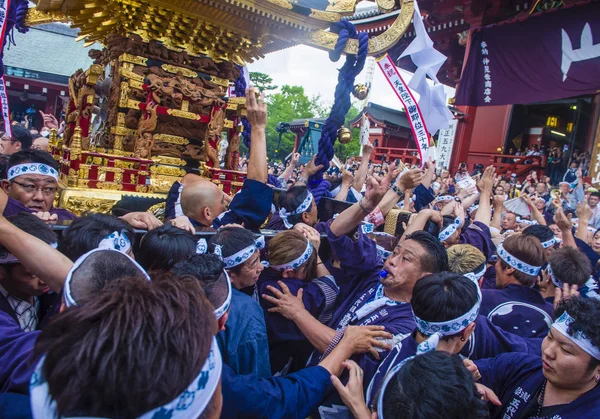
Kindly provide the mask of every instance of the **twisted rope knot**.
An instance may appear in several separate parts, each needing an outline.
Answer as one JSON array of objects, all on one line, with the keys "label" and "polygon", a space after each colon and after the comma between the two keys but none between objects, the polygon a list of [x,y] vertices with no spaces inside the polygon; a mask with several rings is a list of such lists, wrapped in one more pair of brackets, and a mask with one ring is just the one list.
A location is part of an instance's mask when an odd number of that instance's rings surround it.
[{"label": "twisted rope knot", "polygon": [[329,55],[332,62],[337,62],[340,58],[349,39],[358,39],[359,46],[357,56],[347,55],[345,63],[339,71],[338,80],[334,97],[334,102],[330,114],[323,127],[322,134],[319,144],[319,151],[315,161],[316,165],[324,165],[323,169],[316,173],[311,180],[312,185],[318,184],[322,179],[322,174],[328,167],[330,162],[334,155],[334,146],[339,128],[344,124],[346,115],[351,106],[350,94],[352,93],[356,76],[361,72],[364,67],[368,50],[368,35],[364,33],[357,33],[356,29],[353,24],[348,21],[340,21],[332,25],[331,31],[339,35],[334,50]]}]

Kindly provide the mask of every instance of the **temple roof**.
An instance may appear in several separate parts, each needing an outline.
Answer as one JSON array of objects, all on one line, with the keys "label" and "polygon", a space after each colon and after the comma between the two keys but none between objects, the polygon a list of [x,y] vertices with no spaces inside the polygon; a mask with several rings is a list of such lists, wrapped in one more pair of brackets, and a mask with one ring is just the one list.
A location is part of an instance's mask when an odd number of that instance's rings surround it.
[{"label": "temple roof", "polygon": [[370,102],[368,104],[350,123],[352,125],[360,124],[362,115],[366,113],[368,117],[381,124],[383,124],[389,127],[401,127],[410,129],[410,125],[407,119],[405,112],[403,111],[390,108]]},{"label": "temple roof", "polygon": [[87,68],[92,64],[92,60],[88,57],[88,49],[84,47],[83,42],[76,42],[77,30],[71,28],[67,25],[59,23],[52,23],[33,27],[25,34],[14,31],[15,48],[5,48],[3,62],[6,66],[70,77],[78,68]]}]

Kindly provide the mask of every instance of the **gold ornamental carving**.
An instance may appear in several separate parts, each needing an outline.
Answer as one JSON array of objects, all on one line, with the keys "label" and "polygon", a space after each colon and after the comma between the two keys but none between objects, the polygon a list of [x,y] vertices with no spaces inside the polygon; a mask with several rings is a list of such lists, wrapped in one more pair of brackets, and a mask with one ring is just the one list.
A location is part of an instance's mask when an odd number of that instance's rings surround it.
[{"label": "gold ornamental carving", "polygon": [[128,99],[127,101],[126,108],[138,110],[140,109],[139,104],[140,106],[141,102],[132,99]]},{"label": "gold ornamental carving", "polygon": [[246,104],[246,98],[244,97],[231,97],[227,99],[228,106],[229,108],[229,104],[244,105]]},{"label": "gold ornamental carving", "polygon": [[120,75],[124,78],[137,81],[141,83],[145,82],[144,81],[144,77],[127,69],[122,67],[119,71]]},{"label": "gold ornamental carving", "polygon": [[160,67],[165,71],[174,74],[182,73],[181,74],[186,77],[193,78],[194,78],[198,77],[198,73],[194,71],[184,68],[168,64],[164,64]]},{"label": "gold ornamental carving", "polygon": [[119,61],[122,62],[126,62],[143,66],[147,66],[147,64],[148,58],[132,55],[133,54],[124,53],[119,57]]},{"label": "gold ornamental carving", "polygon": [[136,188],[136,192],[147,193],[148,191],[148,187],[145,185],[137,185]]},{"label": "gold ornamental carving", "polygon": [[121,191],[123,187],[119,184],[110,182],[98,182],[96,186],[100,189],[109,190]]},{"label": "gold ornamental carving", "polygon": [[227,110],[237,110],[238,108],[238,104],[234,103],[230,103],[228,102],[227,106]]},{"label": "gold ornamental carving", "polygon": [[329,22],[338,22],[341,18],[340,14],[335,13],[331,13],[329,12],[312,9],[310,14],[309,17]]},{"label": "gold ornamental carving", "polygon": [[232,129],[234,126],[234,124],[232,120],[224,120],[223,128],[225,128]]},{"label": "gold ornamental carving", "polygon": [[[174,109],[168,109],[167,112],[168,115],[192,120],[200,120],[201,116],[197,114],[180,110]],[[139,110],[139,107],[134,108]]]},{"label": "gold ornamental carving", "polygon": [[26,20],[25,22],[26,26],[34,26],[38,25],[58,22],[63,23],[68,23],[70,20],[70,18],[59,10],[47,11],[42,11],[35,8],[30,8],[27,13]]},{"label": "gold ornamental carving", "polygon": [[220,86],[227,87],[230,85],[229,80],[221,78],[214,76],[210,76],[210,81]]},{"label": "gold ornamental carving", "polygon": [[64,206],[68,210],[77,215],[81,215],[86,212],[110,214],[114,205],[118,201],[109,199],[90,198],[74,196],[70,196]]},{"label": "gold ornamental carving", "polygon": [[122,127],[124,127],[126,123],[125,120],[126,120],[126,116],[125,113],[119,112],[117,115],[117,126]]},{"label": "gold ornamental carving", "polygon": [[123,108],[127,107],[129,92],[129,84],[126,82],[122,82],[121,85],[119,103],[119,107]]},{"label": "gold ornamental carving", "polygon": [[120,136],[135,135],[137,131],[121,126],[111,127],[111,133]]},{"label": "gold ornamental carving", "polygon": [[174,166],[185,166],[186,162],[184,160],[177,158],[173,157],[161,156],[153,156],[153,161],[159,164],[169,165]]},{"label": "gold ornamental carving", "polygon": [[144,86],[144,83],[137,80],[132,80],[134,79],[130,80],[129,81],[129,87],[135,89],[143,90],[144,89],[143,84]]},{"label": "gold ornamental carving", "polygon": [[189,111],[189,101],[185,100],[182,101],[181,110],[184,111]]},{"label": "gold ornamental carving", "polygon": [[377,0],[378,9],[385,13],[391,12],[394,9],[396,0]]},{"label": "gold ornamental carving", "polygon": [[186,175],[186,171],[177,167],[159,165],[157,166],[152,166],[150,170],[152,174],[152,176],[157,175],[163,175],[167,176],[182,177]]},{"label": "gold ornamental carving", "polygon": [[[414,14],[414,5],[413,0],[402,0],[400,13],[392,25],[386,31],[379,35],[374,37],[370,37],[368,44],[368,54],[373,55],[379,54],[385,52],[397,43],[404,34],[410,25]],[[322,30],[311,32],[305,41],[313,46],[328,50],[334,50],[338,38],[337,34]],[[354,39],[349,39],[344,52],[348,54],[356,55],[358,51],[358,40]]]},{"label": "gold ornamental carving", "polygon": [[160,141],[172,144],[179,145],[188,145],[189,141],[185,138],[183,137],[166,134],[155,134],[154,137],[155,141]]},{"label": "gold ornamental carving", "polygon": [[290,1],[286,0],[266,0],[270,3],[286,9],[290,10],[293,8],[293,4]]}]

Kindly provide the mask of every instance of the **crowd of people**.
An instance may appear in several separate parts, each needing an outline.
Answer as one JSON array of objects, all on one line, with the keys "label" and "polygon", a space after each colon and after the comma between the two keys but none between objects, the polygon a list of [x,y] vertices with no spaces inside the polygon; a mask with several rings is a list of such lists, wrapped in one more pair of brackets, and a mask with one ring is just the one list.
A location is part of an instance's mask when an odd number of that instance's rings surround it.
[{"label": "crowd of people", "polygon": [[[162,222],[149,212],[132,212],[120,217],[103,214],[76,215],[53,205],[59,187],[57,163],[47,151],[31,149],[31,135],[15,127],[12,137],[1,137],[6,159],[0,195],[0,391],[0,417],[13,418],[97,417],[102,418],[220,418],[249,417],[284,418],[600,418],[600,297],[597,293],[600,255],[599,192],[584,188],[582,171],[578,169],[552,194],[547,181],[533,173],[519,185],[515,177],[500,178],[492,165],[473,177],[464,166],[453,176],[430,160],[422,168],[406,168],[400,163],[370,164],[370,145],[365,146],[361,157],[327,168],[321,179],[314,159],[302,166],[296,153],[286,167],[267,163],[265,129],[268,109],[252,90],[247,92],[247,117],[252,126],[250,154],[241,164],[247,173],[242,189],[231,198],[209,180],[190,173],[174,184],[169,192]],[[324,215],[319,202],[338,202],[339,213]],[[58,220],[73,220],[58,236],[50,226]],[[393,235],[382,229],[394,217]],[[148,230],[140,238],[133,229]],[[267,238],[260,229],[273,231]]]}]

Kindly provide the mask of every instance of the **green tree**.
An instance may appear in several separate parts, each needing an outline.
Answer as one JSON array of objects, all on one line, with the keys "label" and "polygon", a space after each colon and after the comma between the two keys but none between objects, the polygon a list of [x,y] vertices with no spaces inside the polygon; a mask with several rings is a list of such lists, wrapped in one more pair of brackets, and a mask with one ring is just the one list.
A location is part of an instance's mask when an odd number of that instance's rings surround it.
[{"label": "green tree", "polygon": [[279,87],[273,84],[273,79],[268,75],[264,73],[260,72],[250,72],[249,74],[251,82],[262,92],[266,92],[277,89]]},{"label": "green tree", "polygon": [[306,94],[303,87],[297,86],[284,85],[279,93],[271,94],[268,99],[268,117],[266,130],[267,142],[267,152],[269,157],[275,156],[275,160],[281,160],[294,150],[295,134],[283,134],[279,149],[277,145],[279,135],[275,128],[279,122],[291,122],[297,119],[304,119],[316,117],[319,106],[319,97],[309,98]]}]

